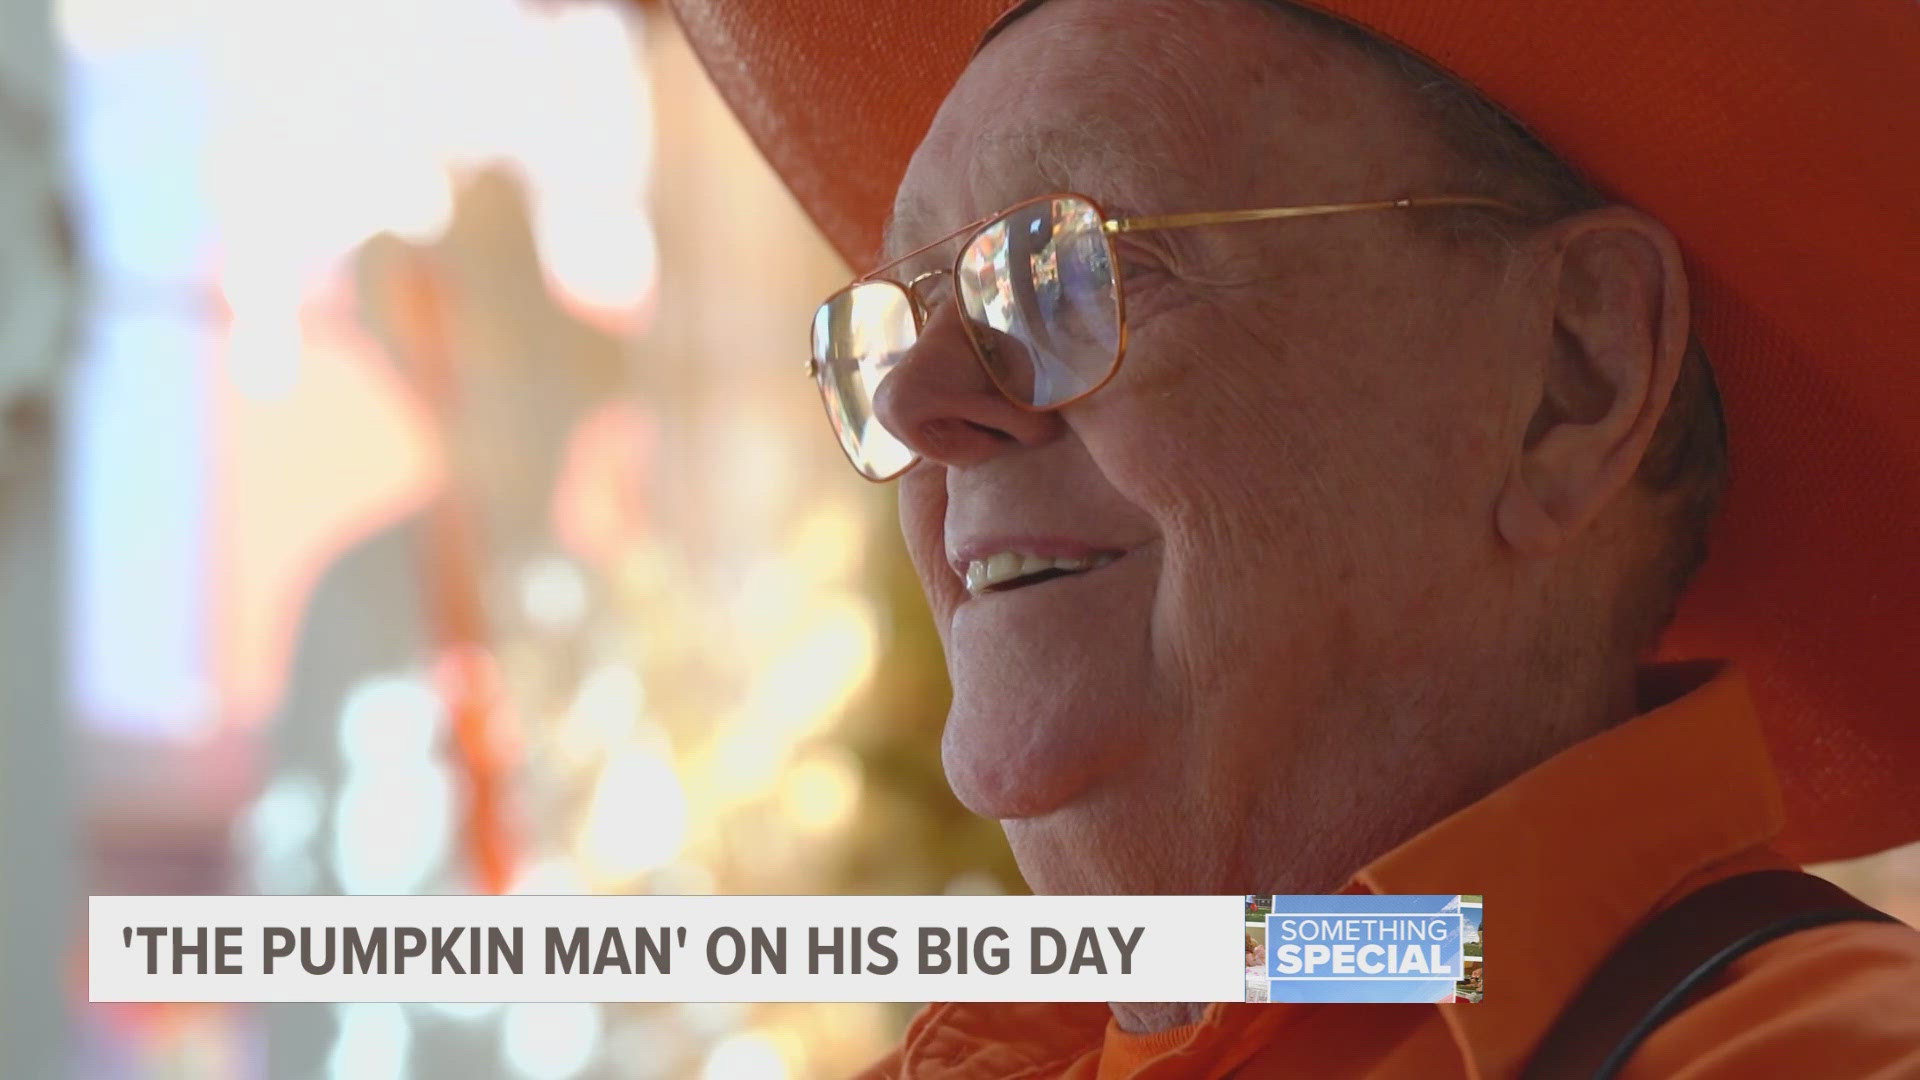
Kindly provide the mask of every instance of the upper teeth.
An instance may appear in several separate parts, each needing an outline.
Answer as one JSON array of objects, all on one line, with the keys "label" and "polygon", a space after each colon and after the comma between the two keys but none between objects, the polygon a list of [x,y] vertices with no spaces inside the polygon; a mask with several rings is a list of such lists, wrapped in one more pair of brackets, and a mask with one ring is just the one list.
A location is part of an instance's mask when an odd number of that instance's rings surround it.
[{"label": "upper teeth", "polygon": [[996,585],[1049,570],[1077,572],[1102,566],[1112,561],[1116,556],[1109,554],[1056,558],[1012,552],[1001,552],[984,559],[969,561],[965,575],[965,585],[970,593],[976,595]]}]

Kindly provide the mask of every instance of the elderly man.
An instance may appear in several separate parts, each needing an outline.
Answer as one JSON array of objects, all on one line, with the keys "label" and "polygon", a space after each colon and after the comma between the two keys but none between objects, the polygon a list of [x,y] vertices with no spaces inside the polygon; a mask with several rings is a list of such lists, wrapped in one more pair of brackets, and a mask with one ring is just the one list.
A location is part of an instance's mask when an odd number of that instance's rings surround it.
[{"label": "elderly man", "polygon": [[[1844,565],[1765,604],[1741,607],[1750,578],[1668,641],[1670,653],[1713,648],[1736,664],[1649,665],[1696,569],[1727,478],[1726,431],[1709,361],[1774,366],[1737,384],[1754,417],[1817,416],[1794,436],[1809,445],[1850,408],[1820,399],[1835,388],[1794,368],[1815,325],[1802,296],[1757,313],[1783,291],[1764,264],[1803,257],[1776,211],[1828,216],[1805,258],[1858,279],[1814,281],[1838,323],[1834,348],[1874,372],[1913,345],[1914,318],[1898,308],[1920,232],[1845,121],[1770,97],[1788,71],[1746,71],[1755,110],[1778,110],[1776,152],[1829,154],[1806,169],[1862,169],[1856,209],[1779,205],[1752,178],[1716,193],[1689,188],[1688,143],[1631,153],[1645,86],[1574,85],[1578,52],[1669,55],[1659,78],[1704,150],[1725,139],[1694,83],[1728,76],[1706,28],[1747,29],[1744,15],[1691,16],[1692,39],[1644,2],[1622,5],[1585,40],[1553,36],[1554,15],[1431,3],[1333,3],[1346,19],[1262,0],[1054,0],[1022,4],[993,23],[904,165],[879,256],[815,318],[812,370],[849,461],[872,481],[899,478],[902,528],[944,644],[954,693],[943,749],[949,782],[968,808],[1002,821],[1024,877],[1037,892],[1485,892],[1505,943],[1485,1003],[1472,1006],[931,1006],[875,1076],[1506,1076],[1585,1060],[1552,1028],[1603,1033],[1606,958],[1649,1005],[1684,981],[1690,1007],[1615,1046],[1632,1076],[1920,1076],[1920,936],[1828,898],[1778,900],[1781,828],[1794,854],[1858,853],[1920,835],[1911,780],[1852,783],[1917,737],[1884,673],[1914,642],[1831,632],[1849,618],[1910,635],[1912,612],[1860,604],[1862,572]],[[886,124],[833,115],[855,85],[895,95],[987,26],[986,10],[796,15],[791,27],[746,0],[682,6],[692,35],[800,195],[848,251],[879,214],[856,152],[884,153]],[[1912,553],[1913,461],[1892,462],[1879,509],[1829,458],[1772,476],[1795,522],[1821,512],[1857,552]],[[1920,58],[1920,30],[1905,0],[1857,0],[1831,18],[1836,53],[1810,50],[1808,83],[1849,66],[1863,86]],[[1648,916],[1685,910],[1660,931],[1685,942],[1751,917],[1755,931],[1728,955],[1660,975]],[[1790,778],[1785,811],[1748,682],[1804,726],[1772,730],[1777,758],[1832,739],[1857,747]],[[1877,683],[1816,689],[1776,670],[1797,633],[1822,663],[1870,653]],[[1744,573],[1796,565],[1815,552],[1773,552],[1745,518],[1734,547]],[[1479,90],[1613,173],[1605,190],[1551,151]],[[1794,15],[1756,13],[1755,49],[1795,50]],[[1806,707],[1829,693],[1864,704],[1844,730]],[[1691,219],[1670,222],[1610,195],[1636,186]],[[1911,123],[1911,83],[1869,103]],[[1479,91],[1415,53],[1478,73]],[[1881,390],[1915,403],[1911,369]],[[856,50],[878,27],[901,51]],[[809,138],[835,122],[875,137]]]}]

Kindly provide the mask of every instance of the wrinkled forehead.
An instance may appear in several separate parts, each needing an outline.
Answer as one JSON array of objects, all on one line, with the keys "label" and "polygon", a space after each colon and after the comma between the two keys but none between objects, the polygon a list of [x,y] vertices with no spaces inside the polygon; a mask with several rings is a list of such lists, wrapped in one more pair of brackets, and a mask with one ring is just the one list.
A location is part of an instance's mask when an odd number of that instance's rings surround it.
[{"label": "wrinkled forehead", "polygon": [[1186,5],[1146,3],[1125,5],[1129,18],[1091,18],[1075,0],[1056,0],[1009,27],[976,55],[945,100],[903,179],[886,234],[889,258],[1026,198],[1064,190],[1090,195],[1114,212],[1125,213],[1186,202],[1226,178],[1225,159],[1248,148],[1249,131],[1238,110],[1226,107],[1235,93],[1234,72],[1222,69],[1217,40],[1193,33],[1178,41],[1166,40],[1163,13]]},{"label": "wrinkled forehead", "polygon": [[1441,137],[1413,94],[1374,59],[1264,0],[1048,0],[1005,27],[976,54],[945,100],[902,180],[888,232],[888,254],[900,254],[1026,198],[1065,190],[1092,196],[1114,214],[1160,213],[1405,195],[1437,177],[1420,175],[1444,157]]}]

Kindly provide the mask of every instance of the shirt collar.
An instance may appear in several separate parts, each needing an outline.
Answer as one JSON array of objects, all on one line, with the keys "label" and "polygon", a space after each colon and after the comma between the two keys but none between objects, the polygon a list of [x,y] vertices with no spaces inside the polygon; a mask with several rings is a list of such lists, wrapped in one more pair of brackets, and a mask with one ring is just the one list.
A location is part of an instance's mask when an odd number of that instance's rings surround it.
[{"label": "shirt collar", "polygon": [[[1441,1009],[1473,1076],[1509,1075],[1519,1067],[1573,994],[1625,933],[1680,888],[1720,864],[1767,843],[1785,824],[1781,797],[1744,680],[1738,673],[1724,668],[1689,694],[1573,746],[1385,854],[1354,876],[1355,885],[1376,893],[1484,893],[1486,916],[1495,926],[1484,1002]],[[1671,677],[1685,672],[1668,666],[1651,673]]]},{"label": "shirt collar", "polygon": [[[1485,911],[1495,927],[1483,1002],[1437,1007],[1461,1054],[1465,1073],[1472,1078],[1515,1075],[1585,979],[1634,925],[1683,893],[1729,873],[1789,865],[1764,846],[1785,824],[1782,800],[1744,679],[1736,670],[1698,663],[1649,667],[1642,684],[1695,685],[1682,696],[1574,745],[1391,850],[1357,873],[1342,891],[1387,894],[1484,894]],[[1309,1010],[1397,1008],[1384,1006],[1213,1004],[1178,1049],[1143,1075],[1222,1076],[1293,1024],[1301,1025],[1297,1037],[1313,1038]]]}]

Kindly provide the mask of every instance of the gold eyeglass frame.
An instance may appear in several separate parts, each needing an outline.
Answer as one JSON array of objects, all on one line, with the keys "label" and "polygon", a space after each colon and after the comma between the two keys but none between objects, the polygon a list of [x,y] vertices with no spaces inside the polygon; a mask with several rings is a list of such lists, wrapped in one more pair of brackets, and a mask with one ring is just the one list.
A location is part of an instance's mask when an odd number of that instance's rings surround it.
[{"label": "gold eyeglass frame", "polygon": [[[958,281],[960,264],[973,240],[989,227],[1032,205],[1066,199],[1087,203],[1098,219],[1110,266],[1118,266],[1119,256],[1113,237],[1130,233],[1324,216],[1356,212],[1446,207],[1490,209],[1521,216],[1525,210],[1504,200],[1474,195],[1443,195],[1343,203],[1121,217],[1110,216],[1097,199],[1075,192],[1058,192],[1029,198],[968,224],[882,264],[829,295],[818,307],[824,307],[865,284],[888,284],[904,292],[915,321],[916,341],[930,316],[917,291],[922,282],[943,274]],[[1115,354],[1104,377],[1083,393],[1040,407],[1022,401],[1007,390],[992,369],[968,320],[956,288],[951,297],[975,359],[1001,396],[1016,408],[1033,413],[1054,412],[1098,392],[1117,375],[1127,351],[1126,297],[1116,272],[1113,288],[1117,325]],[[964,235],[966,239],[957,249],[951,267],[928,270],[904,282],[882,276],[888,270]],[[870,477],[855,461],[843,441],[837,435],[835,440],[857,474],[874,483],[889,483],[917,465],[922,457],[916,453],[906,466],[884,477]],[[822,362],[810,354],[804,368],[829,407]]]}]

